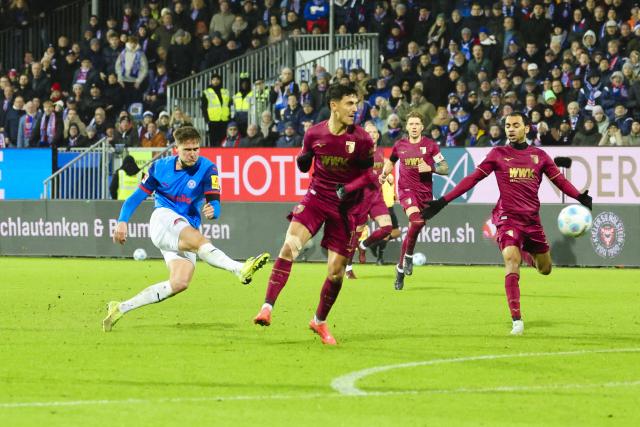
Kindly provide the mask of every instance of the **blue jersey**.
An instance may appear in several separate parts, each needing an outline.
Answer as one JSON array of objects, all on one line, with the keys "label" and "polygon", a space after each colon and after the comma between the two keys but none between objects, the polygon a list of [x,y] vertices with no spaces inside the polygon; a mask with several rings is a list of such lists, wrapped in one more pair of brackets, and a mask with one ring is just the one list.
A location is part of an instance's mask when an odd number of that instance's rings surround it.
[{"label": "blue jersey", "polygon": [[205,195],[213,195],[219,198],[220,190],[217,166],[208,159],[200,157],[194,165],[186,169],[177,170],[176,165],[178,161],[177,155],[156,160],[149,169],[146,179],[140,184],[140,188],[147,194],[155,193],[155,207],[167,208],[185,217],[194,228],[199,228],[201,221],[200,211],[204,203]]}]

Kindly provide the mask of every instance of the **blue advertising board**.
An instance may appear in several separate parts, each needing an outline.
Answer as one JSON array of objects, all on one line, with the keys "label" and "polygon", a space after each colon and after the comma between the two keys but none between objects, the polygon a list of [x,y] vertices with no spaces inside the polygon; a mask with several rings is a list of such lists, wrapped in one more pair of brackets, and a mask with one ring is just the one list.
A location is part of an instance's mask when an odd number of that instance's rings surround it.
[{"label": "blue advertising board", "polygon": [[52,159],[51,149],[0,149],[0,199],[40,199],[43,191],[43,181],[52,174]]}]

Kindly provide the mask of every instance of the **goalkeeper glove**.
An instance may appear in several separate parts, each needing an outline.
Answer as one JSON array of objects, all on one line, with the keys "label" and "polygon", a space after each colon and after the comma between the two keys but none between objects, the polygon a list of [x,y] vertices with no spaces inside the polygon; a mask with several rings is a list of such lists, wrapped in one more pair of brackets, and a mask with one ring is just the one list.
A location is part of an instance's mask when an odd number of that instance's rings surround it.
[{"label": "goalkeeper glove", "polygon": [[427,220],[432,218],[440,212],[448,203],[443,197],[439,198],[439,199],[429,202],[428,206],[422,212],[422,217]]},{"label": "goalkeeper glove", "polygon": [[586,207],[590,210],[592,210],[592,197],[588,195],[588,190],[586,190],[578,196],[577,199],[582,205]]}]

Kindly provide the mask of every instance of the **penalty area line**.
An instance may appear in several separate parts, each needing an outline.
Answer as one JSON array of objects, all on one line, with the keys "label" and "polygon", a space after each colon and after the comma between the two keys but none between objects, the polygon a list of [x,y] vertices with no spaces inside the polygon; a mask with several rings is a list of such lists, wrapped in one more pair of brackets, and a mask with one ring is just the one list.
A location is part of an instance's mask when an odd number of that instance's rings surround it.
[{"label": "penalty area line", "polygon": [[421,390],[375,391],[362,394],[343,395],[335,392],[292,395],[281,394],[271,395],[218,396],[185,398],[132,399],[110,400],[106,399],[94,400],[59,401],[41,402],[10,402],[0,403],[0,409],[40,408],[65,407],[140,404],[177,403],[217,402],[234,401],[257,401],[280,400],[305,400],[321,398],[354,398],[411,395],[450,394],[529,392],[552,390],[570,390],[600,388],[616,388],[640,386],[640,380],[635,381],[595,383],[589,384],[554,384],[527,386],[503,386],[480,388],[465,388]]}]

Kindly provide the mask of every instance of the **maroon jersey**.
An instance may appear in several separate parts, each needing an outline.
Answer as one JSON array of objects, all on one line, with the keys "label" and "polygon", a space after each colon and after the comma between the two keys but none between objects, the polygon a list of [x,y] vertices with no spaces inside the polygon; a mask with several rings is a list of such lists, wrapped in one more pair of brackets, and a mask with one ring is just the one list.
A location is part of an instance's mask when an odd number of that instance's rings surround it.
[{"label": "maroon jersey", "polygon": [[494,171],[499,190],[500,197],[493,211],[493,217],[494,224],[499,225],[507,221],[526,225],[540,222],[539,213],[540,204],[538,193],[543,174],[553,181],[562,175],[552,159],[547,153],[537,147],[529,146],[525,149],[519,150],[509,145],[493,148],[486,157],[476,168],[486,175]]},{"label": "maroon jersey", "polygon": [[[343,135],[333,135],[329,130],[327,121],[323,121],[309,128],[305,134],[301,155],[310,152],[314,152],[314,169],[309,191],[316,195],[320,200],[335,204],[341,203],[336,194],[336,185],[349,183],[364,173],[371,173],[371,168],[362,168],[373,155],[373,142],[368,133],[359,126],[350,126]],[[362,191],[357,191],[349,193],[345,202],[356,202],[362,199]]]},{"label": "maroon jersey", "polygon": [[416,144],[411,143],[407,138],[400,139],[393,145],[391,156],[391,162],[399,161],[399,171],[398,188],[402,191],[413,191],[426,194],[429,199],[432,197],[432,173],[419,173],[418,168],[419,164],[424,161],[435,170],[435,165],[444,159],[436,142],[429,138],[424,137]]}]

